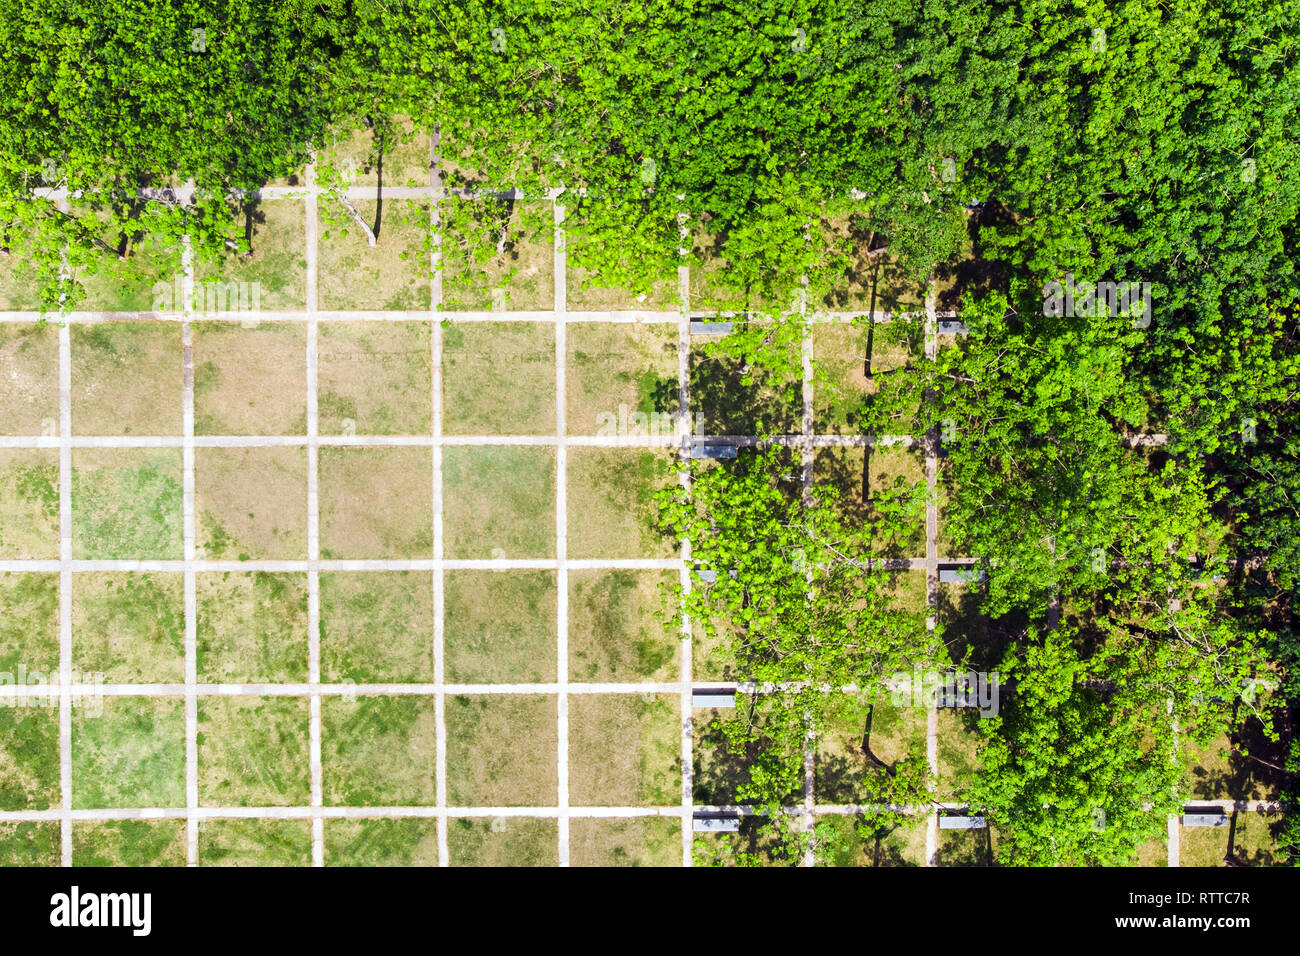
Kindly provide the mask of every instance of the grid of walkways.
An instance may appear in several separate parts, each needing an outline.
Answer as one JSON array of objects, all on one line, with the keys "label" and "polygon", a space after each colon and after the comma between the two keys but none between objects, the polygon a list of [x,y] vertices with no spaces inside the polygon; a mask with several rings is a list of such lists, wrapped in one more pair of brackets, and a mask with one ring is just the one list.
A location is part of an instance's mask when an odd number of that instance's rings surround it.
[{"label": "grid of walkways", "polygon": [[[676,679],[624,682],[581,682],[570,679],[570,573],[611,570],[675,572],[688,588],[691,579],[681,558],[635,556],[604,559],[570,557],[569,458],[573,448],[687,449],[695,437],[681,421],[672,435],[571,435],[566,419],[570,330],[583,323],[654,325],[676,330],[679,407],[691,408],[690,276],[684,268],[679,275],[679,310],[568,311],[563,199],[551,198],[554,226],[554,308],[537,311],[465,312],[444,310],[436,241],[428,310],[328,311],[318,309],[320,198],[309,168],[303,186],[267,189],[265,198],[304,203],[307,308],[300,312],[261,312],[259,323],[294,322],[305,328],[305,427],[303,435],[196,435],[192,293],[196,279],[188,257],[184,265],[185,309],[152,317],[181,325],[182,351],[176,364],[184,386],[182,435],[74,435],[72,325],[138,318],[136,313],[71,313],[58,330],[59,405],[57,427],[42,435],[0,437],[0,448],[58,450],[59,558],[0,561],[0,571],[58,574],[58,681],[12,689],[18,696],[58,698],[60,770],[58,806],[42,809],[0,811],[0,822],[58,822],[62,864],[72,865],[74,825],[87,821],[184,820],[186,863],[199,863],[199,829],[205,821],[255,818],[309,822],[313,865],[326,863],[325,827],[328,821],[381,818],[430,820],[436,828],[436,861],[450,865],[449,826],[457,820],[488,820],[494,830],[518,819],[554,821],[556,863],[570,865],[573,821],[663,818],[679,824],[681,865],[691,865],[696,814],[744,814],[742,806],[696,806],[693,796],[694,690],[735,685],[693,680],[691,621],[682,620]],[[427,435],[322,434],[319,399],[321,329],[332,322],[429,322],[432,426]],[[554,328],[554,433],[542,435],[444,434],[444,322],[528,322]],[[210,448],[301,448],[306,453],[307,523],[305,559],[211,561],[200,552],[195,505],[195,454]],[[184,677],[174,682],[85,685],[74,682],[73,597],[77,574],[89,572],[174,572],[184,576]],[[433,667],[431,682],[338,683],[322,678],[321,575],[345,571],[429,573],[433,600]],[[343,559],[321,556],[320,449],[343,448],[426,447],[430,452],[431,558]],[[183,556],[178,560],[93,560],[74,557],[72,507],[74,450],[172,448],[181,451],[183,475]],[[184,806],[98,808],[78,806],[73,793],[73,702],[95,691],[107,698],[178,698],[184,702]],[[555,574],[555,674],[550,680],[509,683],[459,683],[446,680],[447,573],[455,571],[547,571]],[[308,669],[306,682],[214,683],[198,679],[198,576],[218,572],[304,573],[307,584]],[[451,447],[543,447],[554,454],[554,557],[540,558],[447,558],[445,455]],[[322,760],[323,712],[335,698],[410,697],[432,698],[436,741],[434,799],[417,805],[341,806],[326,801]],[[247,696],[299,698],[309,703],[309,800],[291,806],[219,806],[200,799],[199,708],[204,699]],[[523,806],[465,806],[448,797],[448,700],[463,695],[485,698],[544,696],[555,701],[555,802]],[[573,702],[605,694],[672,699],[680,728],[680,798],[653,805],[593,806],[570,799],[574,778],[570,726]],[[922,446],[930,502],[925,519],[925,552],[898,563],[925,574],[929,627],[935,627],[939,564],[962,561],[941,557],[935,495],[938,465],[933,442],[897,435],[891,441]],[[867,443],[863,437],[814,433],[813,340],[810,334],[803,346],[802,428],[778,440],[800,450],[805,488],[812,481],[816,449]],[[813,752],[809,749],[803,803],[788,809],[810,829],[819,814],[854,814],[863,808],[816,802]],[[428,200],[436,237],[443,193],[436,171],[428,187],[385,188],[385,195]],[[962,805],[940,803],[926,810],[925,860],[935,863],[940,813]],[[937,714],[929,711],[925,742],[932,774],[938,776]],[[926,354],[936,350],[938,315],[931,300],[926,309]],[[1179,819],[1169,818],[1169,864],[1179,864]],[[753,444],[756,438],[711,435],[713,443]],[[0,322],[34,322],[34,313],[2,313]],[[351,187],[350,198],[374,198],[374,187]],[[242,322],[247,316],[231,313],[202,318]],[[1230,802],[1200,801],[1203,807],[1232,807]],[[1271,809],[1271,805],[1255,802],[1237,809]],[[681,556],[689,557],[689,542],[681,542]]]}]

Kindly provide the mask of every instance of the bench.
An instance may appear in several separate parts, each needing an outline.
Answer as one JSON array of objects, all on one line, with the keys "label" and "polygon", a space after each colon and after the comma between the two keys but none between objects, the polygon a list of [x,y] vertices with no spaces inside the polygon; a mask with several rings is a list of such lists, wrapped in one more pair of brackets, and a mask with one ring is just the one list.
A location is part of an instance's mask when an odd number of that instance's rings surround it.
[{"label": "bench", "polygon": [[968,816],[955,815],[951,816],[939,816],[939,829],[958,830],[985,829],[987,820],[981,816]]}]

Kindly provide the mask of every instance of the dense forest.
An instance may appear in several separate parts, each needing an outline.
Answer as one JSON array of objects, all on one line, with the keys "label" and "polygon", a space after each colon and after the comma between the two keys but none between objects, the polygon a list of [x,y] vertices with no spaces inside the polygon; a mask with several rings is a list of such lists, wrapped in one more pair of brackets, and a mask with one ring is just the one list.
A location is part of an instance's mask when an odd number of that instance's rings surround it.
[{"label": "dense forest", "polygon": [[[753,758],[746,798],[776,808],[800,783],[805,743],[837,706],[819,687],[871,687],[920,660],[1000,672],[1008,686],[1000,715],[982,723],[982,769],[968,802],[1002,827],[1001,858],[1008,863],[1126,863],[1185,797],[1175,747],[1230,732],[1240,760],[1268,764],[1288,812],[1276,841],[1300,864],[1299,638],[1300,494],[1296,255],[1300,208],[1300,3],[1293,1],[781,0],[583,0],[317,0],[0,0],[0,244],[14,268],[36,277],[48,312],[78,307],[81,280],[185,234],[199,258],[239,247],[258,190],[315,162],[319,181],[340,177],[323,148],[340,129],[368,129],[377,145],[436,129],[462,241],[443,245],[445,264],[501,240],[501,191],[563,192],[571,259],[607,284],[648,292],[684,264],[711,270],[692,310],[749,316],[723,346],[779,382],[800,374],[790,351],[817,312],[888,309],[888,302],[845,303],[844,278],[868,260],[890,271],[894,286],[936,290],[938,308],[959,313],[968,333],[930,357],[919,353],[877,381],[854,418],[862,433],[909,433],[943,446],[944,522],[952,553],[975,556],[986,580],[979,609],[995,639],[977,647],[899,616],[886,597],[889,523],[913,520],[921,486],[890,488],[867,518],[847,518],[828,486],[802,493],[779,449],[751,456],[737,469],[704,471],[661,503],[666,530],[697,540],[696,567],[741,569],[683,597],[694,618],[715,621],[748,677],[779,689],[750,699],[732,741]],[[927,799],[919,754],[868,781],[882,807]],[[912,334],[900,320],[880,340]]]}]

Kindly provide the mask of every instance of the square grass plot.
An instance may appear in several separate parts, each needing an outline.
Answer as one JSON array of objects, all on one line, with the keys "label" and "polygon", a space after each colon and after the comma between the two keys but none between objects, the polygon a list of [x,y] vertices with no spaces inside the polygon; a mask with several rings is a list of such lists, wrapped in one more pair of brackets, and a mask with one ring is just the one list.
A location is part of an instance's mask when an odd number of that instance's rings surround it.
[{"label": "square grass plot", "polygon": [[444,433],[451,435],[532,435],[555,433],[556,403],[555,326],[551,323],[523,322],[450,322],[443,331]]},{"label": "square grass plot", "polygon": [[[0,575],[0,605],[5,611],[0,617],[0,674],[10,675],[9,683],[19,683],[21,674],[29,675],[38,672],[48,675],[57,672],[59,665],[59,575],[55,573],[6,572]],[[0,693],[4,687],[0,677]]]},{"label": "square grass plot", "polygon": [[187,856],[185,820],[117,820],[76,822],[73,826],[73,866],[83,867],[185,866]]},{"label": "square grass plot", "polygon": [[428,204],[409,200],[386,200],[380,209],[374,200],[353,200],[354,207],[376,236],[376,244],[370,247],[366,235],[337,198],[327,193],[320,197],[321,218],[318,252],[318,308],[328,311],[361,310],[406,311],[425,310],[430,307],[429,276],[432,256],[426,245],[431,227]]},{"label": "square grass plot", "polygon": [[554,806],[557,799],[557,698],[547,695],[509,694],[448,697],[446,702],[448,803],[458,807],[493,806]]},{"label": "square grass plot", "polygon": [[445,584],[446,606],[444,632],[447,680],[454,683],[535,683],[555,681],[557,674],[556,660],[557,594],[555,572],[527,570],[492,571],[454,570],[447,573]]},{"label": "square grass plot", "polygon": [[178,683],[184,680],[184,608],[183,577],[180,573],[86,572],[74,575],[72,624],[74,669],[88,675],[102,674],[105,683]]},{"label": "square grass plot", "polygon": [[677,580],[677,572],[630,570],[575,570],[569,572],[569,680],[576,682],[604,682],[669,681],[677,678],[680,637],[680,611],[671,587]]},{"label": "square grass plot", "polygon": [[886,775],[911,754],[925,754],[927,713],[902,701],[894,702],[887,693],[875,697],[845,700],[835,720],[820,737],[815,764],[815,787],[821,801],[829,803],[866,803],[870,792],[864,786],[864,777]]},{"label": "square grass plot", "polygon": [[577,447],[568,449],[567,487],[568,503],[568,557],[573,558],[642,558],[669,557],[674,553],[676,541],[660,532],[656,526],[655,498],[659,491],[677,481],[673,453],[633,448],[605,448]]},{"label": "square grass plot", "polygon": [[108,697],[91,707],[83,707],[73,713],[72,741],[73,804],[75,808],[185,807],[185,731],[184,702],[182,698]]},{"label": "square grass plot", "polygon": [[59,822],[21,822],[0,822],[0,866],[49,867],[58,867],[61,859],[61,831]]},{"label": "square grass plot", "polygon": [[552,867],[558,865],[558,825],[556,819],[521,817],[498,817],[489,819],[477,818],[452,818],[448,820],[448,843],[449,863],[453,866],[500,867]]},{"label": "square grass plot", "polygon": [[312,860],[311,821],[303,819],[234,819],[201,819],[198,834],[198,861],[200,866],[242,866],[249,867],[282,866],[304,867],[310,865]]},{"label": "square grass plot", "polygon": [[324,823],[324,862],[326,866],[437,866],[439,862],[436,820],[415,818],[393,819],[331,819]]},{"label": "square grass plot", "polygon": [[430,322],[329,322],[320,324],[318,344],[318,408],[320,433],[327,435],[429,435],[432,427],[432,336]]},{"label": "square grass plot", "polygon": [[8,435],[57,435],[59,424],[59,379],[58,328],[53,324],[16,323],[0,323],[0,380],[6,384],[0,392],[0,433]]},{"label": "square grass plot", "polygon": [[426,447],[327,447],[319,451],[320,546],[322,559],[382,559],[431,558],[433,549],[432,512],[432,451]]},{"label": "square grass plot", "polygon": [[59,557],[59,466],[57,449],[0,449],[0,559],[50,559]]},{"label": "square grass plot", "polygon": [[310,800],[309,711],[307,699],[292,697],[201,697],[198,704],[199,803],[204,807],[255,806],[306,806]]},{"label": "square grass plot", "polygon": [[570,822],[570,863],[574,866],[649,866],[672,867],[681,865],[682,855],[681,820],[665,817],[637,817],[628,819],[606,818],[573,818]]},{"label": "square grass plot", "polygon": [[200,556],[212,560],[307,559],[307,449],[299,447],[202,447],[195,449],[195,484],[196,534]]},{"label": "square grass plot", "polygon": [[416,683],[433,681],[434,610],[432,577],[429,572],[327,572],[320,575],[321,612],[320,635],[320,662],[322,678],[325,682],[353,681],[357,683]]},{"label": "square grass plot", "polygon": [[197,623],[197,658],[198,680],[209,683],[256,683],[305,682],[308,674],[308,598],[306,574],[257,572],[251,573],[199,573],[196,582],[198,618]]},{"label": "square grass plot", "polygon": [[72,451],[72,550],[74,559],[181,559],[183,555],[182,518],[182,457],[180,448],[91,448]]},{"label": "square grass plot", "polygon": [[306,333],[303,323],[291,321],[263,322],[251,328],[240,323],[210,321],[193,324],[194,399],[195,433],[199,435],[304,435],[306,431]]},{"label": "square grass plot", "polygon": [[569,700],[569,766],[570,802],[576,805],[603,806],[663,806],[681,802],[681,728],[680,699],[665,695],[643,694],[604,694],[600,695],[572,695]]},{"label": "square grass plot", "polygon": [[72,429],[78,435],[115,435],[176,436],[183,432],[182,409],[183,364],[181,325],[173,322],[140,321],[79,324],[71,327]]},{"label": "square grass plot", "polygon": [[[867,412],[881,389],[892,387],[891,378],[905,374],[904,369],[918,365],[924,355],[924,325],[920,319],[911,320],[895,317],[891,322],[874,322],[864,319],[848,322],[817,323],[813,327],[814,378],[814,425],[818,433],[848,434],[864,431]],[[886,426],[888,433],[905,434],[910,431],[910,419],[919,407],[919,390]]]},{"label": "square grass plot", "polygon": [[677,325],[673,323],[579,323],[570,323],[566,331],[567,353],[567,431],[572,435],[674,436],[679,406]]},{"label": "square grass plot", "polygon": [[[59,740],[59,715],[57,698],[52,706],[38,706],[34,700],[20,700],[6,696],[5,688],[0,686],[0,699],[5,705],[0,708],[0,811],[44,810],[59,807],[61,802]],[[48,702],[48,698],[41,698],[42,705]]]},{"label": "square grass plot", "polygon": [[395,695],[391,696],[327,697],[322,702],[322,784],[325,804],[332,806],[428,806],[436,803],[436,730],[434,700],[430,696]]},{"label": "square grass plot", "polygon": [[555,499],[555,454],[552,448],[520,446],[450,446],[444,450],[443,472],[444,480],[445,554],[451,559],[526,558],[554,557],[556,550]]},{"label": "square grass plot", "polygon": [[[236,310],[230,303],[232,291],[239,296],[239,309],[250,308],[250,321],[257,321],[260,311],[305,311],[306,305],[305,203],[300,199],[279,199],[258,202],[248,209],[242,222],[247,248],[239,251],[227,250],[217,262],[203,260],[196,262],[196,311],[216,311],[221,303],[230,311]],[[224,285],[225,303],[214,302],[210,291],[218,284]]]}]

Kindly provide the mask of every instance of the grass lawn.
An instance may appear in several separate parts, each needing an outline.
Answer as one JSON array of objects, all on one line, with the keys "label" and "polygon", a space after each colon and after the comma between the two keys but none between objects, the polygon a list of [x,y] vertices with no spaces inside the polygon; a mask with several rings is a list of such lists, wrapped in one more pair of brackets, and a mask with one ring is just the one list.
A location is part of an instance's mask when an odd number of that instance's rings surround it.
[{"label": "grass lawn", "polygon": [[255,447],[209,448],[195,448],[196,535],[201,555],[211,560],[300,559],[307,558],[307,451],[300,447]]},{"label": "grass lawn", "polygon": [[182,409],[182,330],[179,323],[150,321],[79,324],[70,327],[73,432],[82,435],[179,435],[183,432]]},{"label": "grass lawn", "polygon": [[452,866],[533,867],[552,867],[558,865],[558,826],[555,819],[512,817],[489,818],[453,818],[448,820],[448,843],[449,861]]},{"label": "grass lawn", "polygon": [[453,570],[446,574],[445,655],[447,680],[456,683],[533,683],[555,681],[557,674],[557,593],[555,572],[524,570],[497,571]]},{"label": "grass lawn", "polygon": [[74,559],[181,559],[183,555],[182,520],[182,454],[180,449],[97,448],[72,450],[72,555]]},{"label": "grass lawn", "polygon": [[429,435],[432,425],[432,336],[430,322],[328,322],[320,324],[318,343],[318,408],[320,433],[330,435]]},{"label": "grass lawn", "polygon": [[671,557],[676,549],[678,541],[662,534],[655,526],[655,494],[677,480],[673,452],[631,448],[603,448],[577,447],[569,449],[567,470],[568,554],[569,558],[618,558]]},{"label": "grass lawn", "polygon": [[184,700],[177,698],[110,697],[102,702],[102,716],[91,710],[74,711],[72,725],[73,806],[79,808],[185,807],[185,735]]},{"label": "grass lawn", "polygon": [[554,558],[556,546],[555,509],[555,452],[550,448],[517,446],[451,447],[444,449],[445,557],[456,559],[517,558]]},{"label": "grass lawn", "polygon": [[198,839],[198,861],[200,865],[223,866],[309,866],[311,862],[311,824],[309,820],[285,819],[234,819],[201,820],[199,824]]},{"label": "grass lawn", "polygon": [[309,711],[307,698],[273,697],[205,697],[198,700],[199,803],[206,807],[249,806],[305,806],[310,800],[310,764],[308,751]]},{"label": "grass lawn", "polygon": [[453,696],[446,700],[448,803],[452,806],[553,806],[557,799],[557,700],[554,696],[504,694],[485,696]]},{"label": "grass lawn", "polygon": [[57,449],[0,449],[0,557],[7,559],[51,559],[59,556],[59,469]]},{"label": "grass lawn", "polygon": [[609,806],[665,806],[681,801],[681,739],[680,700],[666,695],[640,694],[572,695],[569,699],[569,756],[570,802],[576,805]]},{"label": "grass lawn", "polygon": [[326,866],[438,866],[437,822],[432,819],[329,819],[324,824],[324,862]]},{"label": "grass lawn", "polygon": [[400,695],[394,696],[358,697],[355,701],[331,696],[322,700],[322,785],[324,804],[332,806],[392,806],[433,805],[436,801],[435,777],[436,737],[434,701],[431,697]]},{"label": "grass lawn", "polygon": [[184,678],[184,610],[183,575],[179,573],[81,572],[73,578],[73,669],[89,674],[102,673],[107,683],[183,682]]},{"label": "grass lawn", "polygon": [[57,435],[59,424],[59,381],[58,328],[52,323],[42,326],[26,323],[0,323],[0,380],[6,384],[0,392],[0,431],[7,435]]},{"label": "grass lawn", "polygon": [[443,332],[444,433],[451,435],[529,435],[554,434],[556,427],[556,404],[555,325],[548,323],[523,322],[448,322]]},{"label": "grass lawn", "polygon": [[433,682],[433,584],[429,572],[327,572],[320,575],[321,612],[320,635],[320,662],[322,679],[329,682],[349,680],[360,683],[407,682]]},{"label": "grass lawn", "polygon": [[223,683],[255,683],[306,682],[308,674],[308,577],[301,573],[242,573],[222,572],[197,574],[197,669],[200,682]]},{"label": "grass lawn", "polygon": [[432,455],[430,447],[327,447],[319,450],[320,546],[322,558],[432,558]]},{"label": "grass lawn", "polygon": [[576,682],[625,682],[677,679],[680,646],[679,619],[675,597],[669,589],[678,579],[673,571],[604,570],[570,570],[569,575],[569,680]]},{"label": "grass lawn", "polygon": [[252,329],[233,322],[193,322],[194,399],[195,433],[199,435],[304,435],[306,431],[306,333],[304,323],[293,321],[266,322]]},{"label": "grass lawn", "polygon": [[623,819],[578,817],[570,819],[570,864],[574,866],[681,866],[681,821],[673,818],[645,817]]}]

